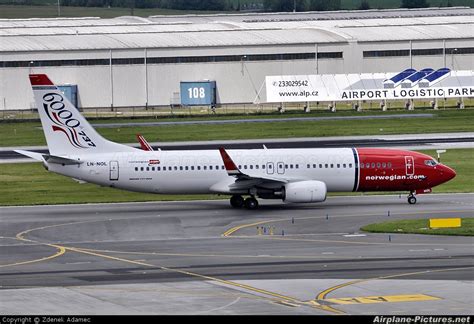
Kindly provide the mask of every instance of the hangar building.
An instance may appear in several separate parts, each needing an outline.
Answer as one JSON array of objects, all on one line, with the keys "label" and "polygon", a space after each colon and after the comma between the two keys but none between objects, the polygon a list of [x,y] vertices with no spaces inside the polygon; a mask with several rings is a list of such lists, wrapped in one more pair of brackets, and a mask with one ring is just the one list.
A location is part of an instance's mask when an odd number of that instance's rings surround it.
[{"label": "hangar building", "polygon": [[416,69],[448,67],[453,70],[474,70],[474,9],[465,7],[444,8],[293,13],[192,15],[183,16],[120,17],[112,19],[87,18],[25,19],[0,19],[0,110],[32,109],[34,105],[27,75],[31,73],[47,73],[56,84],[77,85],[77,103],[82,108],[152,107],[167,106],[178,101],[181,81],[216,81],[216,104],[229,104],[265,102],[264,79],[268,75],[329,74],[395,72],[411,67]]}]

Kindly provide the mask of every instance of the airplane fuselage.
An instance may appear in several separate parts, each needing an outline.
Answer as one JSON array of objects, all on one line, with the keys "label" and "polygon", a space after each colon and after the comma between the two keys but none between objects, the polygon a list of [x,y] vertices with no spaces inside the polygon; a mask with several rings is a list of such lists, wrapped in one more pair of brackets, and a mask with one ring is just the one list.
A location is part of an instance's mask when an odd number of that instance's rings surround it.
[{"label": "airplane fuselage", "polygon": [[[365,148],[335,148],[333,149],[273,149],[229,150],[228,152],[241,171],[256,177],[267,177],[289,181],[317,180],[325,183],[329,192],[372,191],[412,191],[431,188],[452,178],[455,174],[451,169],[441,164],[436,164],[431,157],[417,152],[400,150]],[[182,194],[229,193],[228,187],[235,179],[227,174],[222,158],[217,150],[206,150],[202,151],[146,151],[85,155],[79,157],[82,163],[77,165],[49,164],[48,170],[96,184],[135,191],[165,194]],[[257,185],[257,195],[261,196],[259,192],[268,194],[266,198],[273,198],[268,190],[279,190],[279,185],[262,183]],[[248,190],[236,190],[231,193],[248,194]]]}]

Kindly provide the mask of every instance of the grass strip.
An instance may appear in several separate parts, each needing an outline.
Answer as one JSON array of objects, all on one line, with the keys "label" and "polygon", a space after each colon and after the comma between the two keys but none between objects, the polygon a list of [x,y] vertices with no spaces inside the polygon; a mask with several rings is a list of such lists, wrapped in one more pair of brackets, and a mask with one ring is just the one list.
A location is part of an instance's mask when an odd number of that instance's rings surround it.
[{"label": "grass strip", "polygon": [[[372,135],[406,134],[427,133],[467,132],[474,132],[474,123],[468,122],[474,119],[474,109],[466,109],[464,110],[438,111],[430,111],[435,117],[419,118],[401,118],[350,120],[295,121],[282,122],[250,123],[207,125],[192,124],[188,125],[147,126],[131,127],[97,128],[98,132],[109,140],[122,143],[129,143],[136,142],[136,134],[140,133],[150,142],[189,141],[224,140],[279,138],[314,137]],[[0,124],[0,146],[24,146],[45,145],[45,139],[39,122],[5,122]]]},{"label": "grass strip", "polygon": [[467,236],[474,236],[474,218],[461,218],[461,227],[453,228],[429,228],[429,219],[405,220],[392,221],[367,225],[361,228],[362,231],[377,233],[386,233],[409,234],[417,234],[440,235]]}]

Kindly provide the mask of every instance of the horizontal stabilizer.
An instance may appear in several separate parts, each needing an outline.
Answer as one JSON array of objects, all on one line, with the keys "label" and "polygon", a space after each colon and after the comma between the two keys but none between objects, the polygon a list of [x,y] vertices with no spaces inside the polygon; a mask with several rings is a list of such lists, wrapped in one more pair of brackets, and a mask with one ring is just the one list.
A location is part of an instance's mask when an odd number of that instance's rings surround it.
[{"label": "horizontal stabilizer", "polygon": [[79,160],[74,159],[61,157],[57,156],[49,155],[44,155],[45,160],[49,163],[53,163],[67,165],[72,165],[81,164],[84,162]]},{"label": "horizontal stabilizer", "polygon": [[42,162],[53,163],[67,165],[81,164],[84,162],[79,160],[52,155],[22,150],[14,150],[15,152],[26,156]]},{"label": "horizontal stabilizer", "polygon": [[38,161],[44,162],[43,154],[40,153],[23,150],[15,150],[13,151],[22,155],[26,156]]}]

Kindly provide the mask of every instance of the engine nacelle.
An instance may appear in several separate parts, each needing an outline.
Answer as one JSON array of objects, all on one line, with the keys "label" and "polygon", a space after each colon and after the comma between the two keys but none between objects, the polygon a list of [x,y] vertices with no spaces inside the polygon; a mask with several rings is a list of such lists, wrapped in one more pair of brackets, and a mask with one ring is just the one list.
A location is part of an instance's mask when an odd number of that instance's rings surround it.
[{"label": "engine nacelle", "polygon": [[326,200],[327,190],[326,183],[319,181],[309,181],[300,181],[286,184],[282,189],[283,193],[282,201],[286,202],[299,203],[303,203],[322,202]]}]

